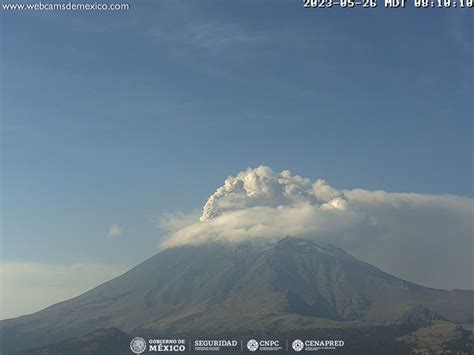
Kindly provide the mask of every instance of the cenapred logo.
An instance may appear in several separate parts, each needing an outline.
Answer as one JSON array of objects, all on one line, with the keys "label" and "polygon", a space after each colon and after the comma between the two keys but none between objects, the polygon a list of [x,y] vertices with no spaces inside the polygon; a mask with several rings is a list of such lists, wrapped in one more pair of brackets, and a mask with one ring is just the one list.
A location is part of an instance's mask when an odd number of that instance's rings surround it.
[{"label": "cenapred logo", "polygon": [[254,351],[258,350],[259,346],[258,342],[256,340],[252,339],[247,342],[247,347],[250,351],[254,352]]},{"label": "cenapred logo", "polygon": [[130,343],[130,348],[134,354],[140,354],[143,353],[146,349],[147,345],[146,340],[140,337],[136,337],[132,339]]},{"label": "cenapred logo", "polygon": [[299,352],[304,349],[304,344],[302,340],[298,339],[297,339],[292,342],[292,347],[294,351]]}]

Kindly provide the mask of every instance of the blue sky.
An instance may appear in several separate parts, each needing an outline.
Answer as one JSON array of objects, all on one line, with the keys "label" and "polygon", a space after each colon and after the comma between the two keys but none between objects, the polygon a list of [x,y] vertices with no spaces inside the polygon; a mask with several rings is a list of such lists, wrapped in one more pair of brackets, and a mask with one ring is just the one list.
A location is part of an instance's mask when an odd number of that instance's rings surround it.
[{"label": "blue sky", "polygon": [[[472,196],[473,11],[428,9],[374,10],[303,9],[299,1],[137,1],[132,1],[130,12],[44,12],[0,13],[1,31],[2,103],[1,114],[2,260],[53,263],[93,262],[132,265],[155,253],[159,232],[151,221],[164,212],[198,210],[227,176],[263,163],[278,171],[285,169],[306,177],[325,179],[340,189],[362,189]],[[106,237],[113,224],[124,227],[121,237]]]}]

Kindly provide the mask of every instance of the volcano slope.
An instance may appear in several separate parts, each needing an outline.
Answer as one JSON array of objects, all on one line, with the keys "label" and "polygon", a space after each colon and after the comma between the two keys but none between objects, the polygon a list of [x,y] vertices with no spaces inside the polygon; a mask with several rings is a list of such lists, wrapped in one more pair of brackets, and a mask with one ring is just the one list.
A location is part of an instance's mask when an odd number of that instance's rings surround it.
[{"label": "volcano slope", "polygon": [[420,322],[440,320],[471,324],[474,320],[473,298],[474,291],[455,290],[451,291],[428,288],[394,277],[334,246],[322,246],[310,241],[292,237],[287,238],[263,245],[247,244],[235,245],[212,243],[174,247],[162,251],[122,275],[72,299],[56,304],[36,313],[0,322],[1,350],[5,353],[39,346],[87,334],[101,328],[113,327],[128,333],[147,332],[151,334],[190,334],[198,331],[204,334],[235,333],[270,331],[280,333],[326,327],[355,327],[401,321]]}]

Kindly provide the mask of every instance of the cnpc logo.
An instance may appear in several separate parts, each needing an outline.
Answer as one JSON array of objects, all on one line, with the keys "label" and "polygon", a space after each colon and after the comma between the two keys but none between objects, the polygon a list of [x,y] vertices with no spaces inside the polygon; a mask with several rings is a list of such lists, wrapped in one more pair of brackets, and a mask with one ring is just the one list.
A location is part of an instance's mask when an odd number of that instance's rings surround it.
[{"label": "cnpc logo", "polygon": [[250,339],[247,343],[247,348],[252,352],[259,350],[257,349],[264,350],[279,350],[281,349],[279,340],[262,340],[258,341],[254,339]]},{"label": "cnpc logo", "polygon": [[258,342],[254,339],[250,339],[247,343],[247,349],[253,352],[257,350],[258,350],[259,346]]}]

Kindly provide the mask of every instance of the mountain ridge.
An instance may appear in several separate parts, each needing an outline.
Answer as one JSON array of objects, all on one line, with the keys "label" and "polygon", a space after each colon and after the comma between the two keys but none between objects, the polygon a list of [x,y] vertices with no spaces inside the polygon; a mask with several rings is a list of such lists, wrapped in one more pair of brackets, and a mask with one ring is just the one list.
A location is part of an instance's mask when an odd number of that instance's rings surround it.
[{"label": "mountain ridge", "polygon": [[339,326],[350,326],[361,323],[381,323],[401,321],[411,308],[421,307],[427,311],[414,312],[411,316],[445,319],[456,322],[473,322],[474,316],[467,306],[474,293],[470,291],[455,292],[428,288],[400,279],[354,257],[342,249],[332,246],[322,246],[314,242],[294,237],[288,237],[265,245],[227,245],[211,243],[194,246],[186,245],[165,249],[118,277],[72,299],[58,303],[36,313],[0,322],[0,335],[2,339],[2,350],[19,350],[29,344],[41,345],[49,342],[86,334],[100,328],[116,327],[127,333],[138,329],[152,333],[177,334],[198,329],[211,333],[227,330],[270,329],[284,330],[297,326],[317,327],[324,323]]}]

